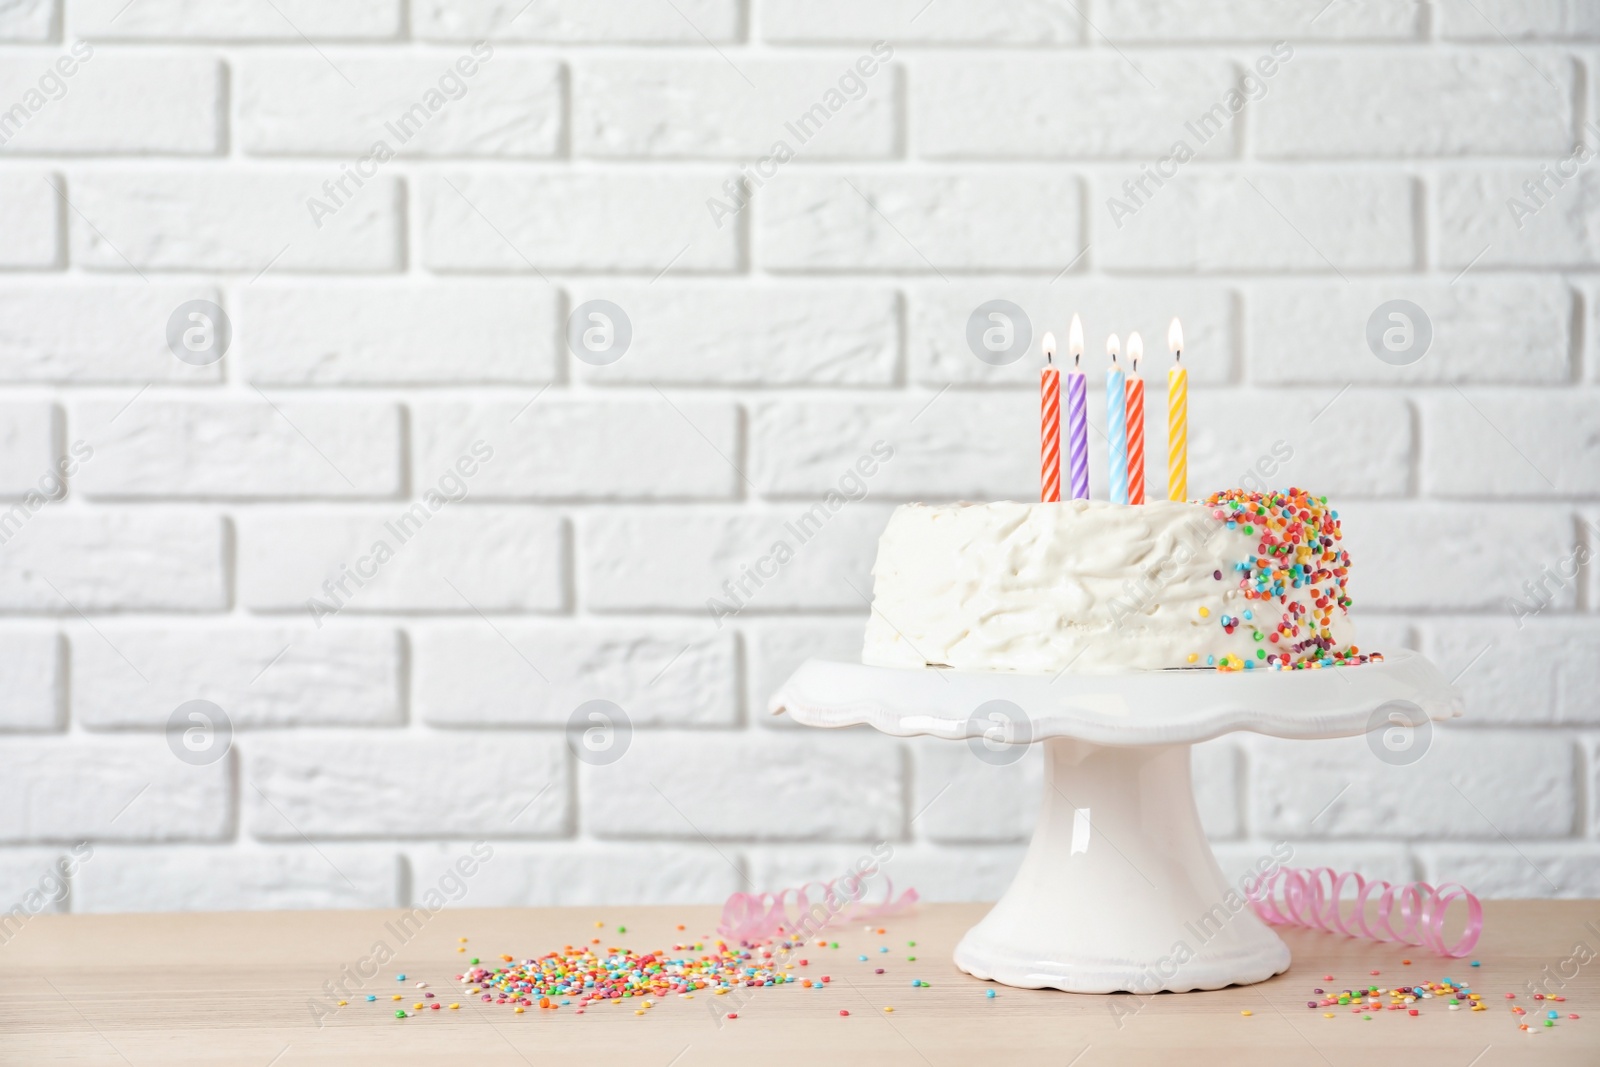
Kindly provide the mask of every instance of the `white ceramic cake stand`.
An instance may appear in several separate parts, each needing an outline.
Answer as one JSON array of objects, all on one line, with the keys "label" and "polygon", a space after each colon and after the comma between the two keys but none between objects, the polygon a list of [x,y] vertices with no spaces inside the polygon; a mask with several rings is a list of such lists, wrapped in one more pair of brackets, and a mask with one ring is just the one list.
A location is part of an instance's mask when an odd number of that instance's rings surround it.
[{"label": "white ceramic cake stand", "polygon": [[1397,715],[1415,726],[1460,715],[1460,696],[1429,661],[1416,652],[1399,652],[1378,663],[1308,671],[1173,670],[1115,675],[1035,675],[887,668],[812,659],[804,664],[771,699],[769,709],[812,727],[867,725],[888,734],[1017,743],[1043,742],[1046,764],[1043,808],[1021,867],[1000,902],[957,945],[954,961],[966,973],[1014,986],[1086,993],[1184,991],[1258,982],[1288,969],[1291,954],[1282,940],[1246,907],[1234,909],[1238,888],[1227,883],[1202,830],[1191,785],[1190,746],[1241,729],[1286,738],[1313,739],[1359,735]]}]

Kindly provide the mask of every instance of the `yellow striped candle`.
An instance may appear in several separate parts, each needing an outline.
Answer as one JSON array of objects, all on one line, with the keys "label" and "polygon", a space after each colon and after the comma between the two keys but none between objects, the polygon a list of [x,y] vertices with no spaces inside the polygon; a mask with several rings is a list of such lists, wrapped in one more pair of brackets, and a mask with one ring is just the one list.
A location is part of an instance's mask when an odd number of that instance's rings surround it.
[{"label": "yellow striped candle", "polygon": [[1181,326],[1178,319],[1174,317],[1169,328],[1168,342],[1176,363],[1168,375],[1168,488],[1169,500],[1182,501],[1187,499],[1187,369],[1181,366],[1182,336]]}]

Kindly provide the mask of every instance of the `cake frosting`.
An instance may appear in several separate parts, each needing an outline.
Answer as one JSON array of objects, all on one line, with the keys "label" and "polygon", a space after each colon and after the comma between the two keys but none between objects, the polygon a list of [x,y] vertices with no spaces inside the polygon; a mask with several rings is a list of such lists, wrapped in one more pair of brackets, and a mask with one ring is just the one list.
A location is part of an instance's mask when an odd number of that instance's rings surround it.
[{"label": "cake frosting", "polygon": [[1199,502],[1160,501],[1134,506],[1098,502],[911,504],[896,508],[879,543],[862,662],[880,666],[988,671],[1101,673],[1193,667],[1233,670],[1314,668],[1366,661],[1355,644],[1345,586],[1349,568],[1337,514],[1324,498],[1293,489],[1268,494],[1233,489]]}]

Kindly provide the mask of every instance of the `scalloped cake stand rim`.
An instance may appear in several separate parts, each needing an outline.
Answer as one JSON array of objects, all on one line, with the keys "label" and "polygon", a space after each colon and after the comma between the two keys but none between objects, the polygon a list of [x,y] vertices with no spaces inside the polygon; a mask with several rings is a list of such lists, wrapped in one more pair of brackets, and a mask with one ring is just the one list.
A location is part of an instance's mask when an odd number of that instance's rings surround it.
[{"label": "scalloped cake stand rim", "polygon": [[[1194,744],[1238,730],[1294,739],[1316,739],[1361,735],[1383,720],[1377,713],[1392,704],[1415,705],[1429,720],[1445,720],[1462,715],[1462,696],[1424,655],[1401,649],[1380,662],[1316,670],[1224,672],[1198,669],[1101,674],[1032,674],[884,667],[812,658],[797,669],[769,700],[769,713],[786,714],[804,726],[834,728],[865,724],[892,736],[930,735],[952,740],[993,736],[998,727],[1006,742],[1026,743],[1061,737],[1112,746]],[[1024,715],[979,716],[979,708],[996,699],[1017,707]]]}]

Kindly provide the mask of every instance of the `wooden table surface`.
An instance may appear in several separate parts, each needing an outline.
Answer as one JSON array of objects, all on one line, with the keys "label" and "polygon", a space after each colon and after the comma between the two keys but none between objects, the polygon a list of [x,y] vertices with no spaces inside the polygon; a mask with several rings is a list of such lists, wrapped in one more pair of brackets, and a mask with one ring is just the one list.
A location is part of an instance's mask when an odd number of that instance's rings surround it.
[{"label": "wooden table surface", "polygon": [[[645,951],[712,930],[716,908],[680,907],[446,910],[436,913],[407,942],[395,937],[392,911],[33,917],[0,948],[0,1064],[163,1065],[433,1064],[451,1060],[460,1065],[626,1064],[637,1067],[743,1064],[1091,1065],[1190,1062],[1356,1065],[1437,1064],[1464,1067],[1542,1063],[1600,1064],[1600,959],[1579,966],[1575,946],[1600,950],[1600,901],[1489,902],[1484,936],[1474,955],[1482,965],[1307,931],[1286,932],[1295,960],[1289,972],[1259,986],[1189,994],[1090,996],[997,987],[960,974],[949,960],[954,942],[986,909],[980,905],[934,905],[886,923],[883,937],[850,923],[830,932],[841,948],[809,950],[803,974],[833,978],[821,991],[793,986],[750,990],[735,1020],[717,1020],[711,997],[665,998],[643,1017],[621,1004],[516,1014],[458,994],[457,975],[468,956],[525,958],[588,940],[603,919],[605,941]],[[1444,975],[1468,981],[1489,1006],[1488,1012],[1448,1011],[1440,1000],[1422,1001],[1420,1015],[1377,1011],[1369,1021],[1342,1008],[1331,1019],[1305,1005],[1314,988],[1436,980]],[[399,953],[319,1026],[310,1006],[325,984],[370,955],[381,940]],[[1546,1004],[1533,1000],[1524,983],[1573,970],[1556,1027],[1542,1027]],[[404,989],[408,1008],[418,980],[460,1007],[396,1020],[391,994]],[[1511,1005],[1525,1006],[1537,1032],[1521,1032]]]}]

